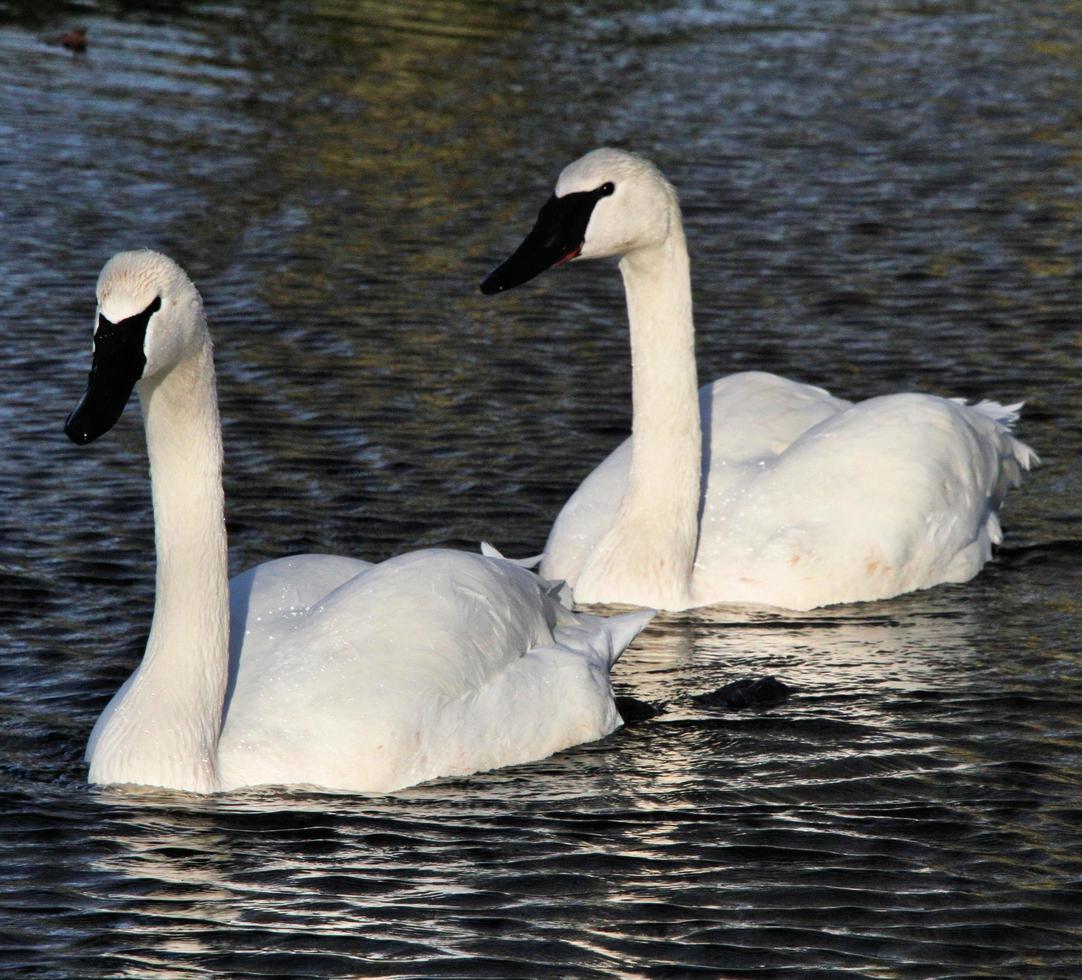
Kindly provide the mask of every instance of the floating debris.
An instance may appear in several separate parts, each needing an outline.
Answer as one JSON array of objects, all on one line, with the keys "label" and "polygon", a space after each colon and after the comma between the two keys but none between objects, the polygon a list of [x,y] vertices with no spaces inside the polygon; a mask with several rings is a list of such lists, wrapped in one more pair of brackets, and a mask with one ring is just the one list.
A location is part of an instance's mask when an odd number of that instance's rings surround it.
[{"label": "floating debris", "polygon": [[62,34],[56,39],[59,44],[72,51],[78,53],[84,53],[87,49],[87,33],[86,28],[79,27],[68,31]]},{"label": "floating debris", "polygon": [[759,708],[771,707],[781,703],[788,699],[792,691],[790,687],[772,676],[742,679],[730,683],[712,692],[694,696],[693,700],[702,705],[715,708],[739,709],[752,707]]},{"label": "floating debris", "polygon": [[632,725],[652,719],[664,711],[664,705],[655,705],[630,696],[617,696],[615,700],[617,708],[625,725]]}]

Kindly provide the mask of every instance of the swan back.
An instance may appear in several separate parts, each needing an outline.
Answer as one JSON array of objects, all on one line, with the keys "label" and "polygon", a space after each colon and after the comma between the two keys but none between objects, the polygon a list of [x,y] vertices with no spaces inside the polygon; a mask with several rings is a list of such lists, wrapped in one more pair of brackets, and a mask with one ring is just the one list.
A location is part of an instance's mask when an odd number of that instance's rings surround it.
[{"label": "swan back", "polygon": [[996,512],[1005,490],[1033,460],[1031,451],[1011,435],[1007,424],[1011,414],[998,406],[969,407],[950,399],[909,393],[874,398],[837,413],[812,426],[780,454],[768,457],[739,483],[718,486],[719,495],[703,520],[697,564],[699,597],[720,594],[732,599],[803,609],[839,602],[880,599],[941,583],[967,581],[978,572],[1002,537]]},{"label": "swan back", "polygon": [[429,779],[543,757],[568,746],[605,735],[619,724],[609,685],[610,666],[652,614],[605,619],[573,613],[558,602],[549,583],[510,561],[440,549],[412,552],[360,571],[307,608],[247,620],[242,651],[234,651],[232,692],[218,750],[224,787],[278,782],[385,791]]}]

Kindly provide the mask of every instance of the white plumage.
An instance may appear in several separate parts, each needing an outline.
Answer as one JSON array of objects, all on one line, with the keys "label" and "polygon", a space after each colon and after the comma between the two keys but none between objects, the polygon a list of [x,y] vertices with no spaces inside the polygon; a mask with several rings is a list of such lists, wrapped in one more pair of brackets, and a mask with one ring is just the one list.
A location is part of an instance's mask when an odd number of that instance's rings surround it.
[{"label": "white plumage", "polygon": [[[985,401],[976,406],[920,394],[892,394],[853,405],[820,389],[758,371],[725,376],[700,390],[700,410],[710,423],[702,454],[703,487],[698,540],[688,598],[673,604],[683,608],[735,601],[804,610],[838,602],[874,600],[947,582],[965,582],[977,574],[1002,537],[996,512],[1004,494],[1037,459],[1031,450],[1008,433],[1019,408]],[[586,478],[561,511],[547,541],[542,574],[564,577],[574,588],[578,574],[616,518],[627,484],[632,442],[629,437]]]},{"label": "white plumage", "polygon": [[[760,372],[733,374],[697,390],[689,265],[676,193],[651,163],[631,154],[607,148],[591,152],[563,170],[548,209],[554,214],[560,202],[596,198],[580,241],[560,243],[563,258],[618,257],[627,295],[632,354],[633,434],[586,478],[561,511],[546,543],[540,574],[567,580],[578,602],[627,602],[672,610],[737,601],[803,609],[834,603],[879,599],[941,583],[966,581],[978,572],[1001,537],[997,512],[1005,493],[1038,458],[1009,432],[1019,409],[985,401],[975,406],[919,393],[891,395],[853,404],[810,386]],[[541,212],[538,226],[516,254],[484,283],[492,293],[533,275],[547,260],[528,268],[530,243],[544,241]]]},{"label": "white plumage", "polygon": [[[557,601],[559,587],[489,550],[485,556],[438,549],[410,553],[379,564],[311,554],[269,562],[227,581],[221,476],[222,454],[211,348],[198,294],[182,270],[166,256],[145,252],[120,253],[107,263],[98,282],[99,312],[115,324],[161,303],[146,324],[146,367],[139,382],[150,455],[158,564],[154,620],[143,661],[105,709],[93,730],[87,750],[91,782],[153,785],[205,793],[259,784],[302,784],[341,790],[385,792],[433,778],[529,761],[607,734],[620,724],[608,678],[611,666],[651,616],[650,612],[608,618],[574,613]],[[96,335],[93,385],[115,374]],[[83,443],[101,433],[76,418],[86,401],[69,418],[69,435]]]}]

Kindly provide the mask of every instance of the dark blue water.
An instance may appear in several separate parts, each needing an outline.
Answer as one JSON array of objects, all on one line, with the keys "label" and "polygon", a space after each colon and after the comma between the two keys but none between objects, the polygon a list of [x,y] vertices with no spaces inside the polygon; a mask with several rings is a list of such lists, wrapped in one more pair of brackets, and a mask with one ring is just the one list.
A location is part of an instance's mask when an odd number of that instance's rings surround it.
[{"label": "dark blue water", "polygon": [[[0,964],[18,975],[669,976],[1037,977],[1079,975],[1082,943],[1082,413],[1080,285],[1082,251],[1082,25],[1073,2],[590,3],[241,3],[0,3],[0,588]],[[377,560],[420,545],[496,542],[512,554],[537,553],[562,500],[629,427],[628,344],[618,275],[599,263],[563,269],[495,301],[479,296],[475,284],[521,238],[564,163],[603,143],[651,155],[681,190],[693,263],[701,377],[765,367],[853,398],[909,389],[1027,403],[1019,432],[1045,459],[1003,511],[1006,543],[975,582],[873,604],[785,617],[724,609],[658,618],[618,665],[618,693],[664,708],[659,715],[540,763],[372,798],[257,791],[211,799],[86,788],[81,755],[94,718],[140,657],[153,603],[152,528],[142,433],[134,411],[106,439],[82,451],[66,443],[60,425],[85,383],[97,269],[117,249],[151,245],[176,256],[202,289],[216,340],[233,570],[292,551],[333,551]],[[728,712],[692,699],[735,678],[774,673],[796,692],[770,711]],[[54,37],[85,25],[89,51],[72,55]]]}]

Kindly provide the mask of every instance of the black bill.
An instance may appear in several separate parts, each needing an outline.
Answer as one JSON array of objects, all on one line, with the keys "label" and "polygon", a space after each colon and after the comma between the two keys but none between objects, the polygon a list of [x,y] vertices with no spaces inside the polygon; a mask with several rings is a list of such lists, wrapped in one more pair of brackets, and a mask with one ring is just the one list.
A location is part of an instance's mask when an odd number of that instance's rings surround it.
[{"label": "black bill", "polygon": [[593,191],[569,193],[562,197],[552,196],[541,209],[534,226],[526,238],[510,257],[484,279],[480,286],[482,293],[491,295],[519,285],[531,279],[546,269],[574,258],[581,252],[587,227],[594,208],[598,200],[613,193],[613,183],[606,183]]},{"label": "black bill", "polygon": [[136,383],[141,377],[146,364],[144,348],[146,330],[151,316],[161,307],[160,297],[156,299],[142,312],[115,323],[99,313],[98,326],[94,336],[94,352],[86,392],[67,418],[63,430],[75,444],[84,445],[106,433],[119,419]]}]

